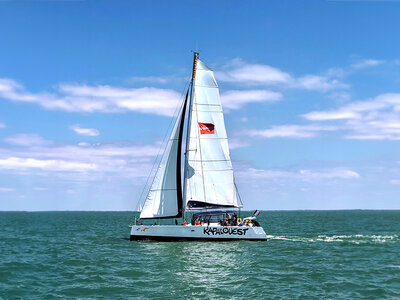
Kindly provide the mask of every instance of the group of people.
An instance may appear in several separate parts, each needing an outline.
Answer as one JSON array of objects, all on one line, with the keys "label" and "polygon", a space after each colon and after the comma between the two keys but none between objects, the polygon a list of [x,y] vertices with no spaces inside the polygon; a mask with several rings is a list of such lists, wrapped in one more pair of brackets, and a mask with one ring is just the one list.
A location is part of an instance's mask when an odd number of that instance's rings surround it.
[{"label": "group of people", "polygon": [[[227,212],[225,218],[218,220],[218,224],[222,226],[241,226],[242,224],[242,220],[238,218],[236,213],[235,212],[232,216],[228,213]],[[210,224],[210,218],[205,218],[207,219],[194,215],[193,216],[191,221],[191,225],[196,226],[203,226],[207,224],[208,227]]]},{"label": "group of people", "polygon": [[232,216],[228,213],[226,213],[226,218],[224,220],[220,220],[219,224],[222,226],[241,226],[241,220],[240,218],[238,223],[238,220],[237,215],[235,212]]},{"label": "group of people", "polygon": [[209,219],[205,220],[204,218],[195,219],[195,217],[193,216],[191,221],[191,225],[200,226],[204,226],[206,223],[208,227],[210,225],[210,221]]}]

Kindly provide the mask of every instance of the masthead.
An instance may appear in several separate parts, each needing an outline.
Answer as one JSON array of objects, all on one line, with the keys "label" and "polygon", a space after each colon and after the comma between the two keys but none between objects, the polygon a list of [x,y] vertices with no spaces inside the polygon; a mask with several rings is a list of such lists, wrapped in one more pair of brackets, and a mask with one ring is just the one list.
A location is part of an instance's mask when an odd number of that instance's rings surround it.
[{"label": "masthead", "polygon": [[192,79],[194,79],[196,75],[196,72],[197,62],[199,54],[198,52],[194,52],[194,56],[193,67]]}]

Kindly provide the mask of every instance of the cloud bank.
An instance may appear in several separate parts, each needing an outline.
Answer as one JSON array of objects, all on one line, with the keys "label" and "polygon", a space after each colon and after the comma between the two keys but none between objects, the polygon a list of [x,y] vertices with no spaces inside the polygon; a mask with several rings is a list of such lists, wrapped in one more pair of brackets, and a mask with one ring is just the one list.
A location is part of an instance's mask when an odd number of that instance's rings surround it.
[{"label": "cloud bank", "polygon": [[341,89],[345,89],[350,86],[338,80],[325,75],[308,75],[297,77],[272,66],[259,64],[250,64],[240,59],[234,59],[230,63],[223,67],[221,71],[216,72],[217,80],[224,82],[230,82],[243,85],[254,86],[274,86],[282,88],[293,88],[316,91],[325,92]]}]

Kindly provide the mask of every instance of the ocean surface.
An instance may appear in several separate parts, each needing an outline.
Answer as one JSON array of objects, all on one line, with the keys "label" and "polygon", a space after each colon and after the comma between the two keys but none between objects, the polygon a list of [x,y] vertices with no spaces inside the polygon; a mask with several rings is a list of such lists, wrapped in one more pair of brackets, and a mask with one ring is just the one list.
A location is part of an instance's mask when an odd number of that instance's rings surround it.
[{"label": "ocean surface", "polygon": [[128,299],[145,298],[166,299],[227,299],[298,299],[400,299],[400,211],[356,211],[263,211],[258,219],[270,238],[267,242],[238,241],[234,242],[153,242],[149,241],[129,242],[129,224],[134,214],[129,212],[0,212],[0,299],[72,299],[81,298]]}]

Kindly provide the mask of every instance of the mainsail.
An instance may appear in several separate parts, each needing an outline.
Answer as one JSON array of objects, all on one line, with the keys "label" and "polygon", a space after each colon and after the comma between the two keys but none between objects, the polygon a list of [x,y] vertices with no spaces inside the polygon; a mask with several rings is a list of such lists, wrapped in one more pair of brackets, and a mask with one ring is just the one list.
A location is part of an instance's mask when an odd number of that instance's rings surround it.
[{"label": "mainsail", "polygon": [[186,151],[187,158],[185,168],[185,187],[186,205],[187,209],[222,207],[239,207],[229,150],[218,86],[214,77],[213,71],[202,62],[195,57],[191,104],[189,108],[191,117],[190,120],[188,148]]},{"label": "mainsail", "polygon": [[186,97],[182,107],[179,113],[159,166],[140,215],[140,219],[153,218],[163,218],[182,217],[182,203],[181,170],[181,155],[183,126],[188,94],[186,94]]},{"label": "mainsail", "polygon": [[[197,52],[195,56],[191,86],[191,96],[188,100],[189,89],[187,93],[185,100],[179,113],[159,166],[140,215],[140,219],[163,218],[177,218],[182,217],[184,203],[187,210],[215,208],[239,208],[237,193],[233,173],[218,86],[213,75],[213,71],[197,58]],[[182,197],[181,158],[181,153],[186,106],[189,102],[188,112],[187,137],[184,173],[184,188]]]}]

